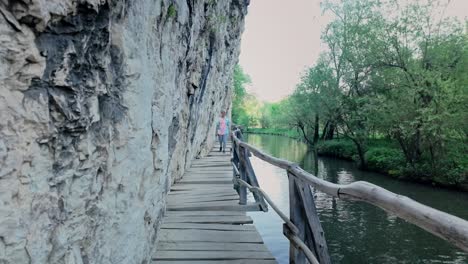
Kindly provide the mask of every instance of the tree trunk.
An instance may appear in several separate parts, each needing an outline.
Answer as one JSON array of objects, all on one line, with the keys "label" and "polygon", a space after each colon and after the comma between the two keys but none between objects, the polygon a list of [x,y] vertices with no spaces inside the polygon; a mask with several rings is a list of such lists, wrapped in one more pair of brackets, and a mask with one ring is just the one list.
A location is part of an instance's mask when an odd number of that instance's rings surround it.
[{"label": "tree trunk", "polygon": [[363,169],[367,169],[367,163],[365,157],[365,153],[361,144],[356,144],[357,148],[360,161],[360,162],[359,166]]},{"label": "tree trunk", "polygon": [[319,139],[319,116],[317,113],[315,116],[314,136],[313,139],[313,145],[316,145]]},{"label": "tree trunk", "polygon": [[322,131],[321,140],[325,140],[325,138],[328,128],[330,122],[328,119],[324,126]]},{"label": "tree trunk", "polygon": [[303,124],[300,124],[298,125],[301,131],[302,131],[303,137],[308,144],[310,145],[314,145],[312,141],[309,139],[305,130],[305,128]]},{"label": "tree trunk", "polygon": [[327,140],[332,140],[334,138],[335,130],[336,129],[335,125],[333,121],[330,121],[328,124],[328,126],[326,130],[324,139]]},{"label": "tree trunk", "polygon": [[359,160],[359,167],[362,169],[367,169],[367,163],[365,157],[365,152],[363,144],[358,140],[354,138],[351,138],[351,139],[355,144],[358,152]]}]

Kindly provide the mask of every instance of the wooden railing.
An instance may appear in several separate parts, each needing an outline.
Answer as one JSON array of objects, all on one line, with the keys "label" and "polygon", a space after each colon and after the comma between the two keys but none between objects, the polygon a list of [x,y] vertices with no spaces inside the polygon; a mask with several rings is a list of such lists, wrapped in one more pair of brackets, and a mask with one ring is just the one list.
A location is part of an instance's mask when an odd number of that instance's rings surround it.
[{"label": "wooden railing", "polygon": [[[468,252],[468,221],[424,205],[404,196],[396,194],[368,182],[360,181],[345,185],[335,184],[316,177],[305,171],[296,164],[289,161],[273,157],[263,152],[257,148],[242,141],[242,132],[238,129],[232,131],[234,183],[240,197],[240,204],[247,204],[247,189],[249,189],[262,210],[267,211],[267,202],[284,221],[283,232],[291,243],[290,250],[290,263],[318,263],[324,264],[331,263],[324,234],[316,209],[314,198],[311,187],[327,194],[341,199],[365,202],[381,208],[386,211],[414,224],[435,235]],[[289,200],[290,214],[289,218],[282,212],[278,208],[263,190],[259,186],[257,179],[249,158],[251,154],[275,166],[286,169],[289,181]]]}]

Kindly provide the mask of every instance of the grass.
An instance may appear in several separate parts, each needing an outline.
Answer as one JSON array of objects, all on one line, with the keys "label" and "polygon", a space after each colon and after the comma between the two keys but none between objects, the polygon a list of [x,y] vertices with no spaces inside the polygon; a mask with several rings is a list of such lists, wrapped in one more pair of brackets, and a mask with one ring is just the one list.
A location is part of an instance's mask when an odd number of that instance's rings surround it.
[{"label": "grass", "polygon": [[288,137],[299,140],[302,140],[301,134],[298,131],[289,129],[273,128],[248,128],[245,133],[262,134],[275,135],[279,135]]},{"label": "grass", "polygon": [[176,16],[177,14],[177,10],[174,4],[170,4],[167,11],[167,16],[170,18],[172,18]]}]

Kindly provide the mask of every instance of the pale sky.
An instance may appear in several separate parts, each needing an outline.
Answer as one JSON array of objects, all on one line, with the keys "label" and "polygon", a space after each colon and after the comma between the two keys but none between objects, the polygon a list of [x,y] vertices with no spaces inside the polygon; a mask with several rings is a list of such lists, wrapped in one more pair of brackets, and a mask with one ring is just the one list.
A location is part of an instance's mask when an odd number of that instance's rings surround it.
[{"label": "pale sky", "polygon": [[[252,78],[252,84],[246,89],[262,101],[276,102],[290,94],[299,82],[301,74],[316,61],[320,52],[325,49],[320,39],[321,31],[331,19],[321,16],[320,0],[251,0],[242,39],[240,59],[240,64],[244,70]],[[450,6],[445,12],[447,16],[457,16],[464,19],[468,14],[468,0],[451,0]]]}]

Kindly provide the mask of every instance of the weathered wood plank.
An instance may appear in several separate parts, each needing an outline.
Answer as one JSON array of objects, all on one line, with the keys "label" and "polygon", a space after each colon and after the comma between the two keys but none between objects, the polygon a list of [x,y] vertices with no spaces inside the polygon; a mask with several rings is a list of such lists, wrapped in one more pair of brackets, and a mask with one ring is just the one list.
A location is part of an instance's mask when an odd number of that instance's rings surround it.
[{"label": "weathered wood plank", "polygon": [[211,192],[210,192],[205,189],[200,189],[202,190],[170,190],[172,191],[168,194],[171,195],[176,195],[178,194],[183,195],[181,194],[186,195],[190,194],[192,195],[196,195],[203,194],[201,195],[212,194],[223,194],[236,193],[235,190],[231,189],[227,191],[225,190],[211,190]]},{"label": "weathered wood plank", "polygon": [[230,224],[249,224],[253,223],[253,221],[251,217],[247,216],[243,215],[245,216],[208,216],[190,217],[180,216],[182,217],[173,216],[169,216],[164,218],[163,222],[166,223],[207,223]]},{"label": "weathered wood plank", "polygon": [[239,198],[237,194],[233,193],[221,194],[212,194],[206,193],[208,194],[198,195],[174,195],[170,196],[172,202],[173,201],[183,201],[188,200],[207,199],[218,199],[220,200],[232,198]]},{"label": "weathered wood plank", "polygon": [[220,201],[218,202],[227,201],[238,201],[239,197],[235,195],[229,195],[231,196],[213,197],[208,196],[206,197],[186,198],[181,198],[183,197],[177,198],[173,198],[166,204],[171,205],[182,204],[191,203],[210,202],[215,202]]},{"label": "weathered wood plank", "polygon": [[212,156],[192,163],[192,167],[185,173],[184,178],[172,186],[168,198],[166,214],[158,234],[158,241],[157,250],[153,257],[153,263],[179,264],[186,263],[212,264],[216,263],[227,264],[270,264],[277,263],[264,244],[261,237],[252,224],[253,220],[245,214],[246,211],[259,210],[259,204],[238,205],[239,197],[233,188],[232,177],[232,170],[229,154],[212,153]]},{"label": "weathered wood plank", "polygon": [[264,243],[258,232],[254,231],[247,231],[243,232],[233,231],[203,230],[183,230],[161,229],[158,234],[160,242],[169,241],[175,241],[173,242],[182,241],[189,242],[193,241],[208,242],[225,242],[248,243]]},{"label": "weathered wood plank", "polygon": [[230,231],[239,231],[237,232],[246,231],[254,231],[256,230],[254,226],[250,225],[246,225],[226,224],[208,224],[204,223],[202,224],[194,223],[166,223],[162,224],[161,229],[190,229],[209,230]]},{"label": "weathered wood plank", "polygon": [[225,191],[227,192],[232,190],[232,187],[226,184],[213,184],[205,185],[201,186],[197,184],[186,184],[180,183],[182,184],[177,184],[171,187],[171,191],[192,191],[190,190],[197,191],[210,191],[217,190],[218,192]]},{"label": "weathered wood plank", "polygon": [[176,204],[168,203],[168,206],[193,206],[197,207],[204,206],[210,207],[208,206],[227,206],[238,205],[238,202],[234,200],[230,200],[226,201],[215,201],[199,202],[195,204],[194,204],[191,202],[186,201],[182,201]]},{"label": "weathered wood plank", "polygon": [[236,216],[234,215],[242,216],[247,214],[245,212],[235,211],[223,211],[219,210],[221,211],[167,211],[165,215],[166,217],[171,216]]},{"label": "weathered wood plank", "polygon": [[212,177],[225,176],[230,175],[230,174],[224,171],[191,171],[193,172],[188,172],[184,174],[184,177],[197,176],[203,176]]},{"label": "weathered wood plank", "polygon": [[191,192],[169,195],[169,199],[187,198],[197,198],[216,197],[220,197],[220,198],[228,196],[232,196],[237,195],[233,189],[232,191],[225,193],[214,193],[212,194],[204,192]]},{"label": "weathered wood plank", "polygon": [[186,179],[182,181],[180,181],[180,183],[193,184],[204,184],[202,185],[211,184],[232,184],[232,180],[230,179],[221,179],[217,178],[215,179]]},{"label": "weathered wood plank", "polygon": [[223,242],[225,243],[217,242],[162,242],[158,244],[158,250],[173,251],[183,251],[187,250],[196,251],[215,251],[219,250],[228,251],[259,251],[268,252],[268,250],[264,244],[250,243],[229,243]]},{"label": "weathered wood plank", "polygon": [[216,206],[212,205],[210,206],[202,205],[198,206],[188,205],[176,205],[168,207],[167,208],[168,211],[202,211],[206,210],[209,211],[216,210],[220,210],[227,211],[225,210],[240,211],[260,211],[261,209],[259,205],[260,204],[249,204],[245,205],[228,205]]},{"label": "weathered wood plank", "polygon": [[203,168],[224,169],[228,169],[231,167],[230,163],[222,162],[206,162],[208,163],[204,163],[192,164],[191,168],[194,169],[199,168]]},{"label": "weathered wood plank", "polygon": [[182,181],[187,180],[194,180],[198,179],[202,180],[206,179],[207,180],[223,180],[232,179],[232,172],[229,174],[223,174],[225,175],[219,174],[193,174],[185,176],[184,177],[181,181],[177,182],[180,183],[182,183]]},{"label": "weathered wood plank", "polygon": [[222,199],[229,198],[239,198],[237,194],[236,194],[230,193],[232,194],[227,194],[209,195],[186,195],[188,196],[180,195],[175,195],[169,196],[169,199],[172,200],[174,199],[177,200],[179,199],[183,201],[183,200],[198,199],[214,199],[218,198],[222,200]]},{"label": "weathered wood plank", "polygon": [[160,264],[276,264],[278,263],[274,260],[268,260],[248,259],[241,259],[237,260],[166,260],[159,260],[155,261],[155,263]]},{"label": "weathered wood plank", "polygon": [[182,255],[176,251],[158,251],[153,260],[211,260],[209,259],[215,260],[224,259],[222,260],[247,259],[274,259],[270,252],[256,252],[246,251],[241,253],[232,251],[222,251],[184,251]]}]

